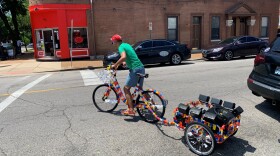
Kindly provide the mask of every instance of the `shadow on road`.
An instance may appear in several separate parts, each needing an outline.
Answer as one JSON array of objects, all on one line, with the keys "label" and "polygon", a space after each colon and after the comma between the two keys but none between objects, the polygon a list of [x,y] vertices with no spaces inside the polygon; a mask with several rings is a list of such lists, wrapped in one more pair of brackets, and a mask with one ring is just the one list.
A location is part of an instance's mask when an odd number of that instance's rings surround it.
[{"label": "shadow on road", "polygon": [[270,102],[266,100],[266,101],[263,102],[255,106],[255,108],[267,115],[276,120],[279,122],[280,122],[280,107],[278,106],[273,106]]},{"label": "shadow on road", "polygon": [[[249,142],[240,138],[237,138],[233,136],[227,140],[222,144],[216,144],[215,149],[212,155],[215,156],[230,156],[243,155],[248,152],[250,153],[254,153],[256,150],[256,148],[250,145]],[[181,140],[182,143],[186,146],[186,150],[189,150],[189,148],[187,144],[184,136],[178,139],[165,133],[161,128],[161,125],[157,124],[156,125],[156,126],[161,133],[165,136],[175,140]]]},{"label": "shadow on road", "polygon": [[[244,57],[236,57],[229,61],[239,60],[243,60],[252,59],[256,57],[254,56],[248,56]],[[215,61],[227,61],[225,60],[217,60],[209,59],[211,60],[205,59],[205,61],[213,62],[212,61],[214,62]]]},{"label": "shadow on road", "polygon": [[240,138],[232,137],[228,139],[230,140],[226,140],[223,144],[217,145],[215,150],[212,156],[220,156],[222,155],[229,156],[244,155],[249,152],[250,153],[254,153],[256,150],[256,148],[250,145],[248,141],[242,139]]},{"label": "shadow on road", "polygon": [[[216,144],[214,151],[211,155],[212,156],[231,156],[242,155],[246,155],[244,154],[248,152],[250,153],[254,153],[256,150],[256,148],[250,145],[248,141],[239,138],[233,137],[231,137],[222,144]],[[186,141],[184,137],[182,137],[182,142],[189,150],[189,148],[187,145]]]},{"label": "shadow on road", "polygon": [[13,59],[10,59],[6,61],[20,60],[34,60],[35,58],[34,57],[34,53],[32,52],[28,53],[23,53],[20,55],[15,55],[17,56]]},{"label": "shadow on road", "polygon": [[4,66],[0,66],[0,68],[5,67],[12,66],[10,65],[2,65]]},{"label": "shadow on road", "polygon": [[[124,119],[124,120],[128,122],[137,122],[141,120],[141,117],[139,116],[137,116],[137,114],[134,116],[126,116],[130,118]],[[121,110],[122,111],[126,109],[121,109],[117,111],[113,111],[111,114],[118,116],[125,116],[121,114]]]},{"label": "shadow on road", "polygon": [[160,124],[155,124],[159,131],[165,136],[174,140],[181,140],[185,137],[177,138],[176,138],[165,133],[164,130],[161,129],[162,126],[165,126]]},{"label": "shadow on road", "polygon": [[182,62],[182,63],[178,65],[164,64],[153,64],[145,65],[145,68],[157,68],[162,67],[177,66],[181,66],[195,64],[191,62]]}]

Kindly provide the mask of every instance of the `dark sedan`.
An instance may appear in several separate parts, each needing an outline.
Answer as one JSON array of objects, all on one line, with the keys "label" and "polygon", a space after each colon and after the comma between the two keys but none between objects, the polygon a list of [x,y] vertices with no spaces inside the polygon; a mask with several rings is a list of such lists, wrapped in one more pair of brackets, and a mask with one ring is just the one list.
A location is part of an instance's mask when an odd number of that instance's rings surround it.
[{"label": "dark sedan", "polygon": [[[180,64],[182,60],[186,60],[190,58],[191,57],[191,53],[189,48],[188,48],[186,44],[181,44],[174,41],[162,40],[146,40],[144,41],[140,41],[133,45],[133,49],[134,48],[136,53],[143,64],[168,63],[166,62],[169,62],[175,65]],[[119,53],[118,52],[114,52],[105,56],[104,57],[103,65],[106,66],[111,63],[115,63],[120,57]]]},{"label": "dark sedan", "polygon": [[280,34],[279,34],[275,41],[272,42],[271,46],[264,51],[264,52],[257,55],[254,62],[254,67],[248,79],[247,84],[252,93],[257,96],[261,96],[273,102],[273,104],[277,104],[280,105]]},{"label": "dark sedan", "polygon": [[203,57],[210,60],[214,59],[225,60],[230,60],[235,57],[244,57],[250,55],[256,55],[261,52],[263,52],[266,47],[268,47],[268,42],[264,40],[255,37],[249,36],[242,36],[238,37],[235,37],[229,38],[221,42],[207,50],[203,50],[202,53]]}]

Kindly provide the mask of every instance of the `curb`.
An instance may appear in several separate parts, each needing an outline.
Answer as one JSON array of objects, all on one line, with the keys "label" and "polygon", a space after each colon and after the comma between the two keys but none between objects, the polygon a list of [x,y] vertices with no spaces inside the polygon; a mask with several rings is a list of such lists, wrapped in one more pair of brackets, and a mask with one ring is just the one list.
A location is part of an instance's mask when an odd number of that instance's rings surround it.
[{"label": "curb", "polygon": [[104,67],[99,66],[101,67],[85,67],[77,68],[67,69],[55,70],[47,71],[35,72],[33,73],[38,73],[53,72],[57,72],[70,71],[81,70],[90,69],[91,70],[103,68]]}]

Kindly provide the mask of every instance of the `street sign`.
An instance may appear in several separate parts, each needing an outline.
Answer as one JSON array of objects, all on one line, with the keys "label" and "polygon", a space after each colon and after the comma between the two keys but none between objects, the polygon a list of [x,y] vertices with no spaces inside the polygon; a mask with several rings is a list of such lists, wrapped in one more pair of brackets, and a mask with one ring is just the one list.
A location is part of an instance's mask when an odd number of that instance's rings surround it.
[{"label": "street sign", "polygon": [[149,29],[151,32],[152,28],[152,22],[149,22]]}]

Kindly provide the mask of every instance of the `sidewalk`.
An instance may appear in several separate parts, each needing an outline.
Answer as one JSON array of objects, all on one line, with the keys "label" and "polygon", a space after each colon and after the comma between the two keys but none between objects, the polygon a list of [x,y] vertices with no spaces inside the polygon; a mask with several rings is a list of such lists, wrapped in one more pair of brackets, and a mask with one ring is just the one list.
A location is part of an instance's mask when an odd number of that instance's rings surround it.
[{"label": "sidewalk", "polygon": [[[104,65],[103,64],[102,60],[74,60],[72,63],[72,68],[71,65],[71,61],[60,61],[40,62],[35,60],[37,59],[34,59],[33,53],[26,53],[23,55],[18,56],[18,58],[10,60],[2,61],[0,61],[0,76],[11,76],[28,75],[34,73],[52,72],[54,71],[75,70],[79,69],[96,68],[100,68]],[[192,56],[190,60],[197,60],[202,58],[202,57],[201,53],[194,53],[196,54],[192,54]]]},{"label": "sidewalk", "polygon": [[0,76],[11,76],[28,75],[34,73],[52,72],[54,71],[73,70],[78,69],[93,68],[97,68],[102,67],[103,63],[101,60],[76,60],[72,62],[72,68],[71,65],[71,61],[52,61],[46,62],[36,61],[36,59],[34,59],[33,53],[26,53],[23,55],[21,55],[14,59],[4,61],[0,61]]}]

